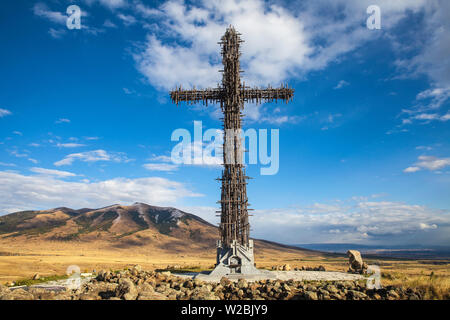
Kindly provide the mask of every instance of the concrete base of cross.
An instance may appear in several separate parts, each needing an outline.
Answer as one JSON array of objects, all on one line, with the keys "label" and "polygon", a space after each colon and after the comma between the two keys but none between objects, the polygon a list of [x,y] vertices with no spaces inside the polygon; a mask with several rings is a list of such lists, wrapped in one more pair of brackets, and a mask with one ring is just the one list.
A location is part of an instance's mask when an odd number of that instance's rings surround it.
[{"label": "concrete base of cross", "polygon": [[217,243],[217,261],[215,269],[208,274],[199,274],[194,278],[204,280],[220,280],[223,276],[232,279],[246,278],[244,279],[259,278],[265,278],[270,279],[275,276],[270,271],[257,269],[254,262],[253,245],[253,240],[249,240],[249,246],[244,246],[240,244],[235,240],[233,240],[232,244],[228,247],[223,246],[219,239]]}]

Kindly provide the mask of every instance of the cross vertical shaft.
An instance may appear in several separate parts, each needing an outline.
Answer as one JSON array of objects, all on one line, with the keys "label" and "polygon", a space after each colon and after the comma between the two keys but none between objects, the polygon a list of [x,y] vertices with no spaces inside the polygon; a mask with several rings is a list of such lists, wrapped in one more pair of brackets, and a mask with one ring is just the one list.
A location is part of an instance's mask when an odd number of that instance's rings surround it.
[{"label": "cross vertical shaft", "polygon": [[222,110],[224,114],[224,169],[222,175],[221,202],[221,212],[220,235],[222,243],[225,247],[229,247],[234,239],[238,243],[244,246],[248,246],[249,234],[248,212],[247,208],[246,179],[242,161],[242,144],[240,135],[243,100],[241,94],[240,67],[239,57],[241,40],[238,33],[233,28],[229,28],[222,38],[220,43],[222,47],[222,61],[224,66],[223,73],[222,86],[224,90],[224,95],[222,105]]}]

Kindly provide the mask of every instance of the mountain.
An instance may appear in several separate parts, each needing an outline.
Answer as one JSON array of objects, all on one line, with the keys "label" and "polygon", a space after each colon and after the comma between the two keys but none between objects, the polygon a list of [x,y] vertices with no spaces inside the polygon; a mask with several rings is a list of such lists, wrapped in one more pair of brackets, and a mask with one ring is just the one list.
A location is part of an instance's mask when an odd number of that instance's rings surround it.
[{"label": "mountain", "polygon": [[[107,249],[116,248],[126,249],[131,248],[135,249],[141,247],[145,250],[161,251],[165,253],[200,252],[214,250],[216,241],[218,237],[218,228],[205,220],[197,216],[172,207],[161,207],[153,206],[142,203],[135,203],[131,206],[113,205],[98,209],[83,208],[78,210],[62,207],[46,210],[16,212],[0,217],[0,241],[4,242],[13,240],[16,244],[22,241],[28,245],[32,243],[54,242],[91,243],[95,246]],[[264,249],[295,252],[308,252],[313,255],[312,251],[307,250],[263,240],[255,240],[255,247]]]},{"label": "mountain", "polygon": [[142,203],[136,203],[130,206],[113,205],[98,209],[90,209],[86,208],[75,210],[70,208],[62,207],[46,210],[17,212],[0,217],[0,238],[21,238],[60,241],[80,241],[107,240],[118,246],[122,246],[126,243],[144,244],[149,238],[162,237],[166,236],[178,239],[188,239],[202,243],[211,243],[217,232],[216,227],[197,216],[171,207],[162,207],[152,206]]}]

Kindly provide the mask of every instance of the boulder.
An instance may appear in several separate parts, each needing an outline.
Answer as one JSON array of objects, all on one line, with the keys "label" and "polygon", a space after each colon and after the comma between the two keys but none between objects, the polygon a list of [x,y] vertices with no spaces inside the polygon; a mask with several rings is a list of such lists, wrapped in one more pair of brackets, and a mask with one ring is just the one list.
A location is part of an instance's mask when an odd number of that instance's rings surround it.
[{"label": "boulder", "polygon": [[244,279],[239,279],[237,285],[238,288],[240,289],[244,289],[248,287],[248,282]]},{"label": "boulder", "polygon": [[361,274],[365,273],[368,267],[366,263],[364,262],[363,261],[360,252],[356,250],[348,250],[347,254],[349,258],[349,268],[348,272]]},{"label": "boulder", "polygon": [[111,272],[109,271],[104,270],[100,270],[96,278],[96,280],[101,281],[107,281],[111,276]]},{"label": "boulder", "polygon": [[119,285],[116,292],[116,296],[123,298],[125,300],[134,300],[138,297],[138,292],[134,284],[130,279],[126,278],[121,278],[119,281]]},{"label": "boulder", "polygon": [[318,300],[318,297],[316,293],[312,291],[306,291],[304,294],[304,298],[307,300]]}]

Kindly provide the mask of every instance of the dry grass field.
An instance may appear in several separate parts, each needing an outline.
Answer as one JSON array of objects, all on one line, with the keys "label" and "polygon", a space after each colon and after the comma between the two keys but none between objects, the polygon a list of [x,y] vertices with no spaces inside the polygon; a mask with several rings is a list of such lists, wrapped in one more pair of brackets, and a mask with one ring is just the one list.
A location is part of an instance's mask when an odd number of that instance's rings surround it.
[{"label": "dry grass field", "polygon": [[[145,269],[153,270],[177,265],[184,269],[207,269],[212,268],[215,261],[215,249],[170,254],[163,250],[156,250],[152,248],[131,248],[123,249],[111,248],[108,243],[99,241],[93,245],[89,243],[45,241],[30,241],[25,244],[21,241],[8,240],[2,239],[0,243],[0,283],[30,278],[37,273],[43,276],[63,275],[69,265],[78,265],[83,273],[103,269],[119,270],[137,264],[141,265]],[[428,299],[450,299],[450,274],[449,261],[405,260],[389,260],[368,258],[367,263],[379,265],[382,273],[381,285],[392,285],[419,288],[426,290]],[[314,267],[322,265],[328,270],[345,272],[348,267],[347,258],[343,256],[331,255],[301,250],[276,248],[261,242],[257,241],[255,247],[257,267],[270,269],[274,265],[288,264],[292,267],[299,267],[303,266]]]},{"label": "dry grass field", "polygon": [[[138,264],[147,270],[161,269],[176,265],[183,269],[207,270],[213,267],[216,253],[215,244],[218,234],[218,229],[200,218],[173,208],[154,207],[143,204],[136,204],[132,206],[113,206],[95,210],[87,209],[74,210],[66,208],[60,208],[43,211],[27,211],[0,217],[0,283],[28,279],[37,273],[42,277],[64,275],[69,266],[78,265],[83,273],[102,269],[117,270]],[[450,299],[450,275],[449,260],[414,260],[366,257],[362,256],[369,265],[379,265],[382,274],[381,285],[391,285],[422,288],[426,291],[426,297],[432,299]],[[317,267],[321,265],[328,271],[337,271],[346,272],[348,268],[348,258],[344,255],[330,254],[286,246],[262,240],[255,240],[255,259],[257,267],[270,269],[274,266],[288,264],[292,267]]]}]

